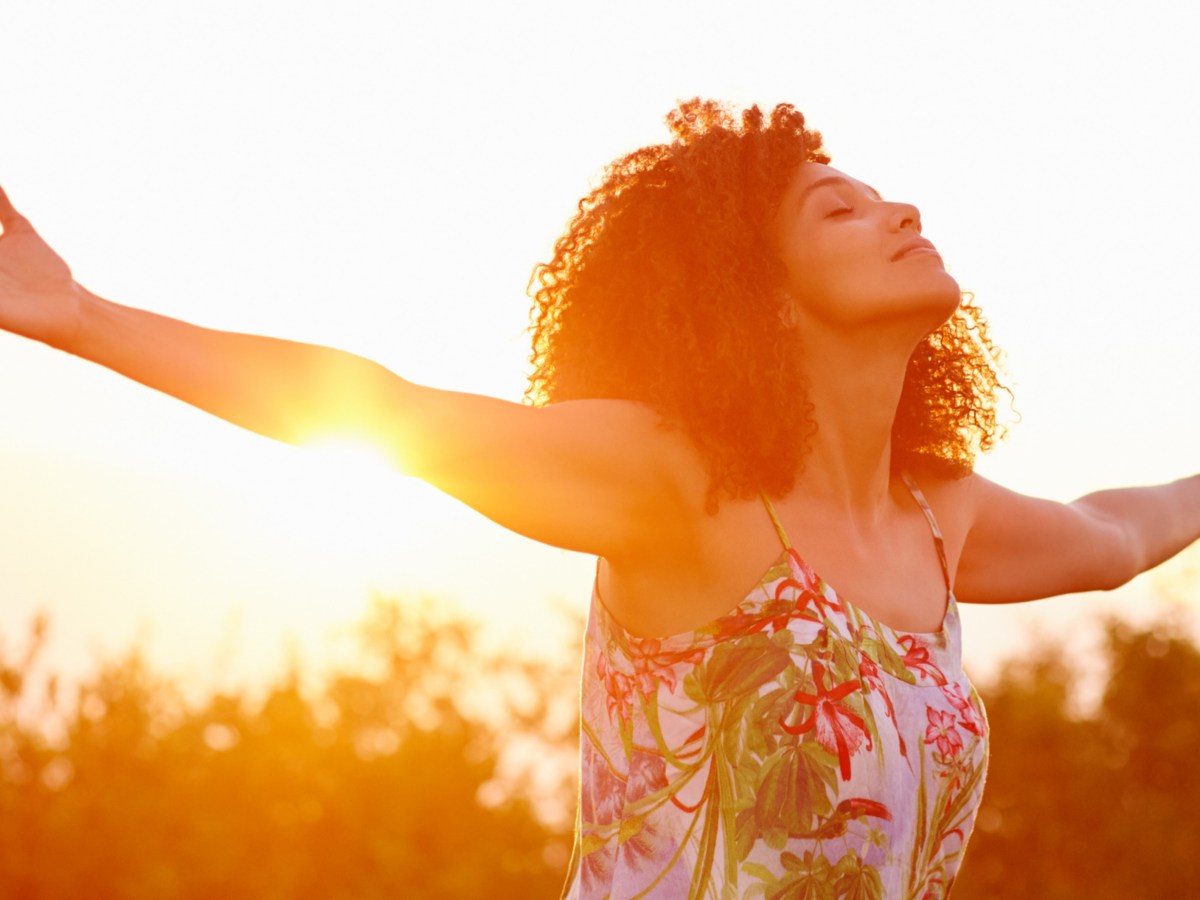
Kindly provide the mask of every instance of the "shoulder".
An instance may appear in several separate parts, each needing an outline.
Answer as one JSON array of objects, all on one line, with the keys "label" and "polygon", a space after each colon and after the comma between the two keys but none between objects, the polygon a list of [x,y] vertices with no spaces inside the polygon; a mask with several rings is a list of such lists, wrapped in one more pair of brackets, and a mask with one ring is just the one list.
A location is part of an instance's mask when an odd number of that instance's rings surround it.
[{"label": "shoulder", "polygon": [[592,471],[577,473],[615,486],[629,504],[624,511],[631,524],[632,541],[629,550],[634,556],[661,552],[660,543],[666,536],[688,531],[683,525],[704,518],[709,474],[703,457],[681,427],[673,426],[659,411],[646,404],[620,399],[583,399],[553,403],[538,410],[554,426],[548,431],[573,446],[585,445],[588,451],[575,454],[584,466],[593,467]]},{"label": "shoulder", "polygon": [[956,588],[960,600],[971,602],[1014,602],[1090,590],[1107,589],[1121,583],[1120,575],[1125,569],[1122,531],[1111,520],[1080,503],[1066,503],[1019,493],[975,474],[961,486],[949,490],[958,495],[965,525]]},{"label": "shoulder", "polygon": [[926,498],[940,518],[953,518],[969,516],[978,501],[981,477],[972,472],[960,477],[952,477],[916,471],[907,475]]},{"label": "shoulder", "polygon": [[973,471],[961,476],[953,477],[928,473],[915,472],[910,476],[929,501],[939,519],[953,520],[969,528],[977,517],[992,503],[997,502],[1001,497],[1013,493]]},{"label": "shoulder", "polygon": [[622,459],[631,471],[640,471],[649,478],[677,481],[690,487],[703,480],[703,458],[681,429],[668,422],[659,411],[643,403],[618,399],[582,399],[558,402],[533,409],[552,426],[553,432],[572,442],[588,442],[598,450],[605,450],[604,457]]},{"label": "shoulder", "polygon": [[927,473],[914,472],[910,476],[927,502],[931,512],[942,534],[950,568],[955,568],[967,538],[975,524],[980,506],[984,503],[989,482],[973,472],[959,477],[951,477]]}]

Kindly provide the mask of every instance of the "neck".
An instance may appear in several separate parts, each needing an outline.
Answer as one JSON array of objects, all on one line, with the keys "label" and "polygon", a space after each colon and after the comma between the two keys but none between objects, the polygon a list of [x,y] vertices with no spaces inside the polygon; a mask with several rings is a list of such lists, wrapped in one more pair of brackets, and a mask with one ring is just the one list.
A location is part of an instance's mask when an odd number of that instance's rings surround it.
[{"label": "neck", "polygon": [[797,488],[808,496],[863,522],[877,521],[884,512],[889,496],[892,445],[891,432],[903,384],[905,370],[915,342],[873,333],[866,336],[806,326],[803,351],[810,400],[817,429],[797,480]]}]

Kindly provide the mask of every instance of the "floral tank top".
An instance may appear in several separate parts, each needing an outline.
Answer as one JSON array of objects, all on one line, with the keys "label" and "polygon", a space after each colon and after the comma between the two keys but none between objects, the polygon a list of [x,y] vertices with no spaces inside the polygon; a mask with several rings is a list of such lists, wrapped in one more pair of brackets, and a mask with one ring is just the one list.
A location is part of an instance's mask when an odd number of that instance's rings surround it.
[{"label": "floral tank top", "polygon": [[727,614],[694,631],[658,639],[632,636],[610,617],[594,591],[585,639],[581,721],[581,789],[574,847],[565,898],[647,898],[945,898],[951,889],[979,806],[986,772],[988,727],[981,700],[961,668],[960,623],[937,523],[917,486],[904,478],[929,522],[947,583],[947,607],[940,632],[914,633],[895,630],[855,607],[820,578],[793,549],[768,500],[764,499],[784,549],[749,596]]}]

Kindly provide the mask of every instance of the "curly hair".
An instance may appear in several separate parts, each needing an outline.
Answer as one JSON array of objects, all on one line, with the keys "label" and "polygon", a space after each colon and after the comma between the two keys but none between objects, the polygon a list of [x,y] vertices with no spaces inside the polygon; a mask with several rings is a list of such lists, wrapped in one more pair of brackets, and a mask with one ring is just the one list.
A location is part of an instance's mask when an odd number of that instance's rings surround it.
[{"label": "curly hair", "polygon": [[[694,99],[681,104],[666,117],[674,141],[638,149],[607,166],[600,184],[581,200],[549,262],[537,265],[530,280],[532,351],[527,400],[536,404],[588,398],[629,399],[654,407],[666,425],[682,429],[708,465],[710,510],[723,498],[747,498],[761,492],[777,497],[790,493],[815,427],[803,377],[795,363],[796,344],[782,321],[784,270],[770,234],[783,192],[800,162],[829,162],[820,133],[806,127],[804,116],[790,104],[778,104],[767,118],[756,105],[736,115],[718,102]],[[970,473],[977,451],[990,449],[998,437],[999,353],[988,338],[986,322],[970,295],[948,322],[925,338],[911,356],[893,429],[893,467],[957,477]]]}]

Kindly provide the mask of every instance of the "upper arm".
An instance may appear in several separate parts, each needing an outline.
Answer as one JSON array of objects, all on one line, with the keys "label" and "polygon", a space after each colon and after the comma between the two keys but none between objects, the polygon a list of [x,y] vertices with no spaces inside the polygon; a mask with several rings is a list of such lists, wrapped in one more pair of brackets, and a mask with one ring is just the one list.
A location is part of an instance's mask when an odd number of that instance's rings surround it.
[{"label": "upper arm", "polygon": [[407,381],[371,360],[337,349],[271,338],[221,332],[100,301],[91,359],[243,427],[282,441],[304,445],[333,437],[366,441],[384,452],[397,467],[449,493],[505,527],[542,542],[616,558],[636,558],[671,516],[678,516],[690,485],[704,485],[703,465],[682,435],[661,426],[657,415],[647,407],[627,401],[589,400],[536,408],[483,396],[431,388]]},{"label": "upper arm", "polygon": [[1114,588],[1129,578],[1132,567],[1127,536],[1120,522],[1083,500],[1067,504],[1018,494],[974,474],[965,487],[970,514],[956,576],[956,595],[964,602],[1011,602],[1036,599],[1061,594]]},{"label": "upper arm", "polygon": [[662,426],[656,413],[643,405],[621,400],[583,400],[533,407],[488,397],[417,386],[397,378],[390,391],[386,446],[401,468],[462,501],[508,529],[551,545],[617,559],[637,554],[668,538],[671,524],[687,518],[682,510],[703,498],[704,468],[684,436]]}]

